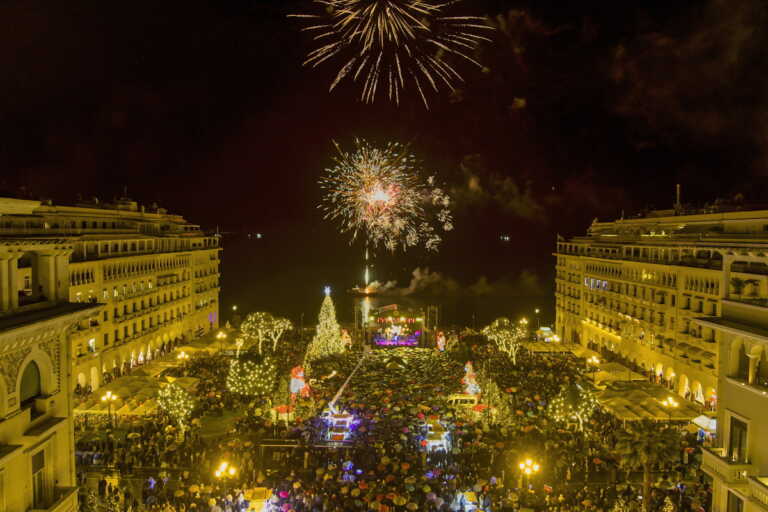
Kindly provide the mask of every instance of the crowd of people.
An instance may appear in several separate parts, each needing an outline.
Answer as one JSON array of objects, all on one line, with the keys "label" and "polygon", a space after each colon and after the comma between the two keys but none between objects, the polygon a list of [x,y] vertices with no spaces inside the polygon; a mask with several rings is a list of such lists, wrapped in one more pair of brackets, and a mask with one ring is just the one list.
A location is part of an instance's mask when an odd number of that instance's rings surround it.
[{"label": "crowd of people", "polygon": [[[386,348],[369,352],[335,404],[330,402],[360,358],[360,353],[338,354],[312,363],[310,398],[298,398],[290,406],[287,397],[244,397],[228,392],[223,380],[230,357],[219,354],[196,358],[175,369],[175,376],[194,375],[199,378],[195,411],[183,433],[169,417],[122,419],[120,427],[101,436],[88,435],[100,430],[80,419],[78,467],[142,482],[141,492],[107,484],[99,487],[98,500],[107,510],[242,511],[256,503],[256,489],[269,489],[263,510],[286,512],[384,511],[419,510],[431,511],[516,510],[525,507],[553,512],[631,510],[641,506],[642,484],[625,469],[612,451],[621,423],[598,409],[582,432],[552,419],[547,407],[565,382],[581,382],[583,363],[571,355],[518,354],[516,365],[487,343],[453,343],[446,351],[421,348]],[[650,498],[653,510],[661,510],[665,499],[686,510],[705,510],[710,499],[706,486],[696,483],[695,463],[698,449],[695,436],[680,434],[680,459],[674,464],[661,463],[654,468],[655,486]],[[495,407],[457,407],[453,398],[464,393],[465,364],[472,359],[482,400],[505,404],[508,413],[498,415]],[[202,422],[226,411],[238,411],[239,417],[223,435],[204,435]],[[350,413],[354,418],[343,441],[329,442],[334,413]],[[517,467],[519,460],[534,457],[542,470],[524,481]],[[212,472],[224,460],[237,470],[230,478],[217,479]],[[271,462],[263,446],[277,440],[285,442]],[[498,396],[482,395],[485,382]],[[275,414],[276,404],[285,403],[281,416]],[[282,372],[296,361],[285,361]]]}]

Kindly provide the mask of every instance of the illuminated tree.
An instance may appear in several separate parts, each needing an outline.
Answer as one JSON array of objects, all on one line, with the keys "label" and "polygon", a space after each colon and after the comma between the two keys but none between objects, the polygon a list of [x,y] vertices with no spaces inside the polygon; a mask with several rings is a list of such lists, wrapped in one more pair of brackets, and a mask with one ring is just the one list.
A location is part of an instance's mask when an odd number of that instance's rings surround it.
[{"label": "illuminated tree", "polygon": [[284,332],[292,329],[293,325],[289,319],[281,317],[273,317],[271,322],[268,327],[268,335],[272,341],[272,352],[276,350],[278,341]]},{"label": "illuminated tree", "polygon": [[231,392],[239,395],[264,397],[269,396],[274,389],[276,374],[276,368],[270,357],[265,357],[259,362],[247,359],[236,359],[231,362],[228,374],[226,380],[227,389]]},{"label": "illuminated tree", "polygon": [[509,357],[514,365],[516,365],[516,357],[522,345],[522,341],[525,336],[525,332],[523,328],[512,322],[507,318],[502,317],[495,320],[489,325],[482,330],[482,334],[495,343],[498,349]]},{"label": "illuminated tree", "polygon": [[589,419],[597,406],[597,402],[592,393],[577,383],[566,384],[549,404],[549,414],[552,419],[558,422],[568,423],[574,421],[578,422],[578,430],[583,431],[584,422]]},{"label": "illuminated tree", "polygon": [[305,357],[305,369],[309,368],[311,362],[315,360],[335,354],[344,352],[344,343],[341,337],[340,327],[336,319],[335,307],[330,296],[330,291],[327,289],[325,298],[323,301],[319,315],[319,321],[316,329],[316,333],[309,345]]},{"label": "illuminated tree", "polygon": [[651,500],[650,498],[652,478],[652,469],[658,464],[664,471],[680,461],[681,440],[679,431],[669,426],[661,427],[658,423],[648,422],[634,422],[625,430],[621,430],[616,433],[617,440],[613,452],[619,462],[620,467],[629,473],[640,469],[643,473],[643,505],[646,512],[650,511]]},{"label": "illuminated tree", "polygon": [[194,407],[194,400],[192,396],[180,386],[175,383],[170,383],[160,389],[158,393],[157,401],[160,409],[167,413],[172,419],[178,423],[181,430],[185,430],[185,423],[187,419],[191,414]]},{"label": "illuminated tree", "polygon": [[264,312],[256,312],[248,315],[241,325],[242,338],[246,347],[257,346],[259,354],[262,354],[262,348],[263,342],[270,331],[274,318],[270,313]]}]

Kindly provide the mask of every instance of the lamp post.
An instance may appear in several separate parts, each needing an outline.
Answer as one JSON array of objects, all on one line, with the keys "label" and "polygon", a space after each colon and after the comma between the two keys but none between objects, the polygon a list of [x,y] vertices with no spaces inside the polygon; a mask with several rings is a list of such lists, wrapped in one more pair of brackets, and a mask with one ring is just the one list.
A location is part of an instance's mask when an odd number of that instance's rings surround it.
[{"label": "lamp post", "polygon": [[586,361],[588,365],[588,366],[593,367],[593,383],[596,387],[596,376],[600,362],[599,358],[598,358],[594,355],[589,358]]},{"label": "lamp post", "polygon": [[234,466],[229,464],[229,463],[225,461],[220,463],[218,467],[214,472],[214,476],[218,479],[223,479],[235,477],[237,470]]},{"label": "lamp post", "polygon": [[540,324],[540,318],[539,316],[540,312],[540,308],[536,308],[535,311],[536,318],[537,322],[537,329],[540,329],[541,325]]},{"label": "lamp post", "polygon": [[522,489],[523,480],[524,476],[526,479],[526,483],[529,484],[531,476],[539,472],[540,470],[540,465],[536,462],[529,458],[524,461],[520,462],[518,466],[520,470],[520,475],[519,480],[518,487]]},{"label": "lamp post", "polygon": [[679,402],[676,401],[674,397],[671,396],[660,402],[662,403],[660,404],[667,410],[668,414],[668,421],[671,422],[671,418],[672,410],[679,406]]},{"label": "lamp post", "polygon": [[115,427],[115,423],[112,414],[112,403],[118,399],[119,397],[111,392],[113,391],[108,391],[103,395],[101,396],[101,400],[107,403],[108,407],[108,416],[112,429],[116,428]]},{"label": "lamp post", "polygon": [[184,368],[190,356],[184,351],[181,351],[177,356],[177,360],[182,367],[183,368]]},{"label": "lamp post", "polygon": [[222,350],[224,341],[223,340],[227,338],[227,334],[223,331],[219,331],[216,336],[216,339],[219,340],[220,346],[220,350]]}]

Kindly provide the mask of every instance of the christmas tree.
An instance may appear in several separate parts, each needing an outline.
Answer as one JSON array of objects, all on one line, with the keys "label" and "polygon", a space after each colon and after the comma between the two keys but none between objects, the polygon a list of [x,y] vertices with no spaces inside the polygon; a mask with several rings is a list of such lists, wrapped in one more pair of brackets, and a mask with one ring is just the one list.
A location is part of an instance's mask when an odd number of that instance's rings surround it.
[{"label": "christmas tree", "polygon": [[319,319],[315,335],[308,347],[305,357],[304,366],[307,373],[310,365],[312,361],[338,353],[344,352],[344,343],[341,336],[340,327],[336,319],[335,307],[330,296],[330,289],[326,287],[326,296],[323,301],[319,315]]}]

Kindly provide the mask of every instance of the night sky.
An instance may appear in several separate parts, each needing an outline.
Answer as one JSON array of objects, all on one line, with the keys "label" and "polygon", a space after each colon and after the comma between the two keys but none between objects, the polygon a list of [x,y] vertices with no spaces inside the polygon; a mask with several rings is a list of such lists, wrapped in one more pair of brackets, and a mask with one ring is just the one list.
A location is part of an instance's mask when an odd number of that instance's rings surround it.
[{"label": "night sky", "polygon": [[[537,305],[552,317],[553,259],[555,236],[583,233],[594,218],[607,219],[673,204],[675,183],[683,183],[683,201],[697,205],[738,196],[747,202],[766,200],[768,113],[768,9],[762,0],[658,1],[642,2],[465,0],[461,12],[488,16],[499,29],[478,55],[486,70],[461,67],[466,83],[458,92],[431,94],[429,112],[411,89],[396,107],[381,97],[374,105],[359,102],[359,86],[347,82],[329,95],[328,87],[337,69],[333,62],[313,71],[300,65],[313,43],[286,14],[314,10],[310,1],[168,0],[46,2],[31,0],[0,4],[0,62],[4,71],[0,84],[0,188],[4,195],[53,199],[64,204],[95,196],[107,201],[121,195],[124,186],[132,198],[147,204],[155,202],[199,224],[241,234],[226,238],[222,307],[264,308],[295,318],[315,319],[323,283],[342,291],[359,281],[361,250],[319,217],[317,178],[333,157],[332,139],[349,146],[354,138],[404,142],[444,181],[454,197],[456,229],[446,237],[439,253],[378,254],[378,279],[399,281],[399,293],[439,297],[449,321],[485,323],[498,314],[528,314]],[[265,234],[259,242],[242,238],[247,230]],[[342,319],[352,309],[339,297]],[[501,243],[500,234],[510,234],[511,242]]]}]

